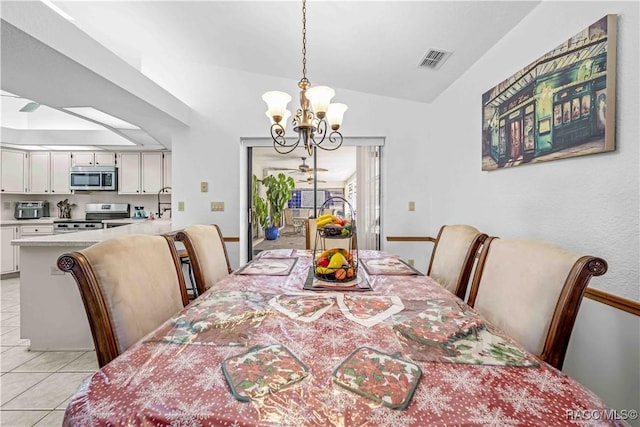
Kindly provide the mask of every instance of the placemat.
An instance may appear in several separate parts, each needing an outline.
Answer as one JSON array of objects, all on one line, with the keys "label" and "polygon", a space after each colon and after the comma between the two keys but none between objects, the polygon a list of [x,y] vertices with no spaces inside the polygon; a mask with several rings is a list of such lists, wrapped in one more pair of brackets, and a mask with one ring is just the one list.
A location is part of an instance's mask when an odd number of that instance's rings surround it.
[{"label": "placemat", "polygon": [[285,347],[279,344],[273,344],[265,347],[257,346],[242,354],[228,358],[222,364],[222,371],[234,397],[239,400],[247,402],[264,396],[270,393],[274,393],[308,376],[308,368]]},{"label": "placemat", "polygon": [[369,296],[353,294],[353,295],[336,294],[336,298],[338,305],[344,316],[353,321],[364,326],[369,327],[373,326],[383,321],[394,314],[398,313],[405,308],[400,298],[396,296]]},{"label": "placemat", "polygon": [[359,271],[357,277],[353,280],[345,282],[328,282],[316,278],[314,274],[315,269],[314,266],[310,267],[308,275],[303,287],[304,290],[319,291],[342,291],[361,292],[372,291],[373,289],[369,280],[361,269]]},{"label": "placemat", "polygon": [[421,275],[423,274],[400,259],[395,257],[384,257],[386,258],[370,259],[360,259],[361,264],[362,264],[369,275]]},{"label": "placemat", "polygon": [[316,320],[320,317],[333,306],[334,300],[331,296],[321,295],[297,294],[287,294],[275,296],[268,302],[274,309],[284,314],[292,319],[307,322],[311,322]]},{"label": "placemat", "polygon": [[333,373],[333,379],[335,383],[351,391],[394,409],[403,409],[408,406],[421,377],[422,372],[419,366],[413,363],[368,347],[360,347],[351,354]]},{"label": "placemat", "polygon": [[285,276],[289,275],[298,258],[265,258],[261,257],[250,262],[236,272],[235,274],[242,275],[256,275],[279,276]]},{"label": "placemat", "polygon": [[264,258],[271,258],[275,259],[284,258],[289,258],[293,257],[294,249],[267,249],[269,250],[264,250],[259,253],[257,257],[261,259]]}]

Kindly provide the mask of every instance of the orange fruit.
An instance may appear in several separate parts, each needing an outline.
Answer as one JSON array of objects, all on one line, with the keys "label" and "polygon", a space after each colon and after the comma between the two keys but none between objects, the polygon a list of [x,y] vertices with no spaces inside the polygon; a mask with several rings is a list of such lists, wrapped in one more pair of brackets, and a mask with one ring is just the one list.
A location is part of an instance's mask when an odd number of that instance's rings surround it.
[{"label": "orange fruit", "polygon": [[347,272],[343,269],[339,269],[334,272],[336,280],[342,281],[343,280],[347,277]]},{"label": "orange fruit", "polygon": [[354,275],[354,269],[352,268],[348,268],[346,272],[347,279],[348,278],[352,278]]}]

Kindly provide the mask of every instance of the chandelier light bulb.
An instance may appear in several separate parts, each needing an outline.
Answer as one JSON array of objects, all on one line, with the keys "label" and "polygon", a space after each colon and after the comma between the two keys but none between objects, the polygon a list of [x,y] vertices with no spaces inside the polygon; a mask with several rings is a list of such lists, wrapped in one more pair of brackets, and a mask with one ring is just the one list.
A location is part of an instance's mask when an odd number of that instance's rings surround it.
[{"label": "chandelier light bulb", "polygon": [[[284,114],[281,119],[279,125],[286,129],[286,125],[288,120],[291,115],[291,111],[287,110],[285,110]],[[266,111],[265,114],[269,119],[272,125],[276,124],[276,122],[272,116],[271,115],[269,111]]]},{"label": "chandelier light bulb", "polygon": [[328,106],[327,119],[333,131],[338,130],[342,123],[344,114],[348,107],[346,104],[340,103],[333,103]]},{"label": "chandelier light bulb", "polygon": [[279,123],[284,117],[286,121],[285,115],[287,104],[291,101],[292,97],[288,94],[284,92],[276,91],[270,91],[263,94],[262,96],[263,102],[264,100],[268,107],[267,115],[271,118],[277,123]]},{"label": "chandelier light bulb", "polygon": [[311,103],[312,109],[317,118],[322,119],[324,118],[326,114],[331,100],[335,95],[335,91],[331,88],[327,86],[316,86],[310,88],[306,90],[306,96],[310,103]]}]

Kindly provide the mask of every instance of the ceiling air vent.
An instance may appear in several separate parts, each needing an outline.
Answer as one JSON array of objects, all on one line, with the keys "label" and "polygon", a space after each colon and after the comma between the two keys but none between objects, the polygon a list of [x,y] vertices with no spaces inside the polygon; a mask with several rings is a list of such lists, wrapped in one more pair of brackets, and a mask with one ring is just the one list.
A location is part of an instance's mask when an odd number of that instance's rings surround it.
[{"label": "ceiling air vent", "polygon": [[420,68],[426,68],[435,70],[440,68],[447,59],[451,56],[452,52],[445,51],[436,49],[429,49],[425,55],[420,62],[419,65]]}]

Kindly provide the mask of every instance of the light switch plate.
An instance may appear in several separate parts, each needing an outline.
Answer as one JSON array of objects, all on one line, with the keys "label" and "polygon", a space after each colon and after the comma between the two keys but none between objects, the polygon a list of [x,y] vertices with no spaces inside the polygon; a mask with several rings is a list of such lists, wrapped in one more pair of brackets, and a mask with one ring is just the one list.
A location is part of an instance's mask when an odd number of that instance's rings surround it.
[{"label": "light switch plate", "polygon": [[178,211],[184,211],[184,201],[178,201],[177,207],[178,205]]},{"label": "light switch plate", "polygon": [[200,186],[201,192],[208,192],[208,182],[201,182],[201,188]]},{"label": "light switch plate", "polygon": [[413,201],[409,201],[409,211],[415,211],[415,202]]},{"label": "light switch plate", "polygon": [[224,202],[217,201],[219,202],[212,201],[210,204],[210,210],[213,211],[224,211]]}]

